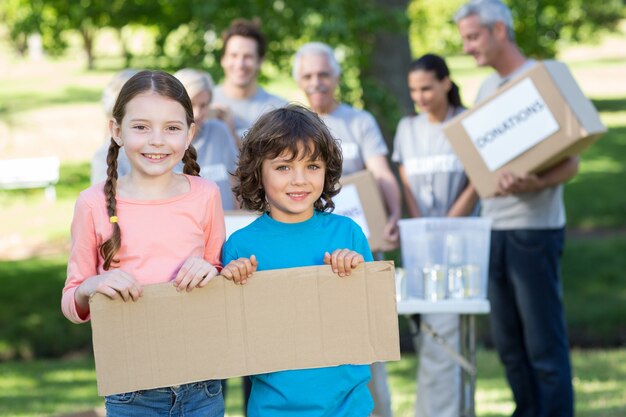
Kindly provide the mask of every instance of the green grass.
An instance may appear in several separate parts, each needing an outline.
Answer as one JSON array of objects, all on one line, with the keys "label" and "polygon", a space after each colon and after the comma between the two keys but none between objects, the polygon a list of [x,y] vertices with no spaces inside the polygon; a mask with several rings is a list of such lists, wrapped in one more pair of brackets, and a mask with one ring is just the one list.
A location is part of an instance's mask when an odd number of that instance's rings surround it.
[{"label": "green grass", "polygon": [[570,339],[575,341],[579,345],[597,345],[600,340],[604,346],[624,345],[626,341],[626,323],[624,316],[626,301],[626,273],[626,256],[626,236],[598,239],[571,239],[567,242],[562,265],[563,275],[564,301]]},{"label": "green grass", "polygon": [[582,154],[579,174],[572,181],[566,185],[564,198],[567,211],[569,226],[584,229],[626,227],[626,194],[619,192],[626,180],[626,106],[626,98],[623,99],[614,99],[594,100],[594,104],[600,109],[602,119],[608,128],[608,132]]},{"label": "green grass", "polygon": [[0,380],[0,415],[7,416],[46,416],[62,413],[66,413],[102,406],[102,401],[97,395],[93,359],[88,358],[75,360],[20,362],[4,363],[0,364],[0,372],[3,376]]},{"label": "green grass", "polygon": [[[624,305],[626,305],[626,273],[626,256],[626,236],[617,236],[587,238],[577,237],[567,239],[561,264],[562,274],[563,299],[570,344],[578,348],[619,347],[626,346],[626,322],[624,318]],[[477,342],[485,346],[493,346],[487,316],[478,316],[477,321]]]},{"label": "green grass", "polygon": [[89,324],[79,326],[71,323],[63,317],[60,308],[61,293],[66,277],[67,259],[65,255],[52,258],[41,259],[35,258],[22,261],[0,262],[0,322],[0,361],[15,358],[30,359],[34,357],[59,357],[66,353],[90,347],[91,336]]},{"label": "green grass", "polygon": [[[82,410],[95,407],[102,407],[102,399],[97,396],[93,358],[89,357],[67,360],[0,363],[0,374],[4,376],[0,381],[0,415],[6,416],[25,417],[48,415]],[[614,350],[572,351],[574,373],[573,382],[576,394],[576,414],[580,417],[616,417],[626,415],[626,386],[623,382],[626,378],[626,349]],[[493,351],[479,349],[477,357],[478,371],[476,402],[477,416],[482,417],[503,417],[511,414],[513,407],[512,399],[496,355]],[[415,396],[415,376],[417,361],[413,354],[403,355],[401,361],[388,364],[389,379],[392,395],[393,410],[396,417],[410,417],[414,416]],[[228,416],[241,416],[241,378],[230,379],[226,401]]]},{"label": "green grass", "polygon": [[[610,351],[585,351],[573,350],[572,355],[574,374],[573,381],[576,399],[576,416],[581,417],[614,417],[623,416],[626,411],[626,384],[622,383],[626,374],[626,367],[624,363],[626,352],[622,349]],[[499,417],[511,415],[514,407],[511,394],[504,378],[502,369],[495,352],[487,350],[478,350],[477,367],[478,371],[476,401],[476,412],[479,417]],[[389,364],[391,390],[393,391],[394,413],[396,417],[413,416],[415,397],[415,370],[418,362],[413,355],[404,355],[401,362]]]}]

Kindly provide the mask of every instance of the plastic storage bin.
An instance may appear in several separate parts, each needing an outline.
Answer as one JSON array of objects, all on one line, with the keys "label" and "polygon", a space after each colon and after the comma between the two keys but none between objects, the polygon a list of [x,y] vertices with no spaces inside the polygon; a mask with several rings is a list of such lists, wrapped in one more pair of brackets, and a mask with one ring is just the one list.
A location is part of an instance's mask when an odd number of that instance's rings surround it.
[{"label": "plastic storage bin", "polygon": [[431,217],[427,218],[404,219],[399,221],[403,269],[404,273],[400,297],[401,299],[420,298],[432,301],[447,299],[486,299],[489,259],[491,220],[477,217],[453,218],[443,218]]}]

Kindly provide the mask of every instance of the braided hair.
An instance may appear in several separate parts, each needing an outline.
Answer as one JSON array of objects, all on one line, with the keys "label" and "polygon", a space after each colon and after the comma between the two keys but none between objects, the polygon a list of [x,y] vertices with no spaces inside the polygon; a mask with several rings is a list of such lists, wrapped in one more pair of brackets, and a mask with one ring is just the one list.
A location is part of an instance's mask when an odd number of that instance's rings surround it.
[{"label": "braided hair", "polygon": [[[120,126],[125,115],[126,105],[139,94],[151,91],[180,103],[184,107],[187,125],[190,126],[194,123],[193,108],[189,97],[181,82],[171,75],[162,71],[145,70],[138,73],[128,80],[121,89],[114,106],[112,116]],[[120,146],[112,137],[107,156],[107,177],[104,188],[107,212],[113,227],[113,234],[109,239],[102,243],[99,249],[100,254],[104,260],[104,270],[109,270],[112,264],[120,261],[114,258],[121,245],[121,231],[117,219],[116,193],[118,176],[118,158]],[[190,144],[183,157],[183,172],[188,175],[199,176],[200,168],[196,161],[198,152]]]}]

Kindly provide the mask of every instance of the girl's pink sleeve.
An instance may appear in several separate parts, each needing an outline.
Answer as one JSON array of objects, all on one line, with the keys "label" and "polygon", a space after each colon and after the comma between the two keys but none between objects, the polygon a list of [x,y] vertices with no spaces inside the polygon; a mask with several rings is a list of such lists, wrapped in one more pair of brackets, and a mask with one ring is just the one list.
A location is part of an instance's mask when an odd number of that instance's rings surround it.
[{"label": "girl's pink sleeve", "polygon": [[204,259],[209,262],[220,271],[222,267],[221,258],[221,253],[225,238],[225,223],[224,216],[220,194],[217,186],[212,186],[207,211],[208,222],[204,232],[205,238],[205,246]]},{"label": "girl's pink sleeve", "polygon": [[89,320],[89,314],[81,315],[77,310],[74,295],[78,286],[87,278],[98,274],[97,268],[98,262],[98,248],[93,212],[93,207],[90,206],[81,195],[76,203],[71,228],[71,246],[67,270],[67,278],[63,290],[61,306],[63,314],[71,321],[75,323],[81,323]]}]

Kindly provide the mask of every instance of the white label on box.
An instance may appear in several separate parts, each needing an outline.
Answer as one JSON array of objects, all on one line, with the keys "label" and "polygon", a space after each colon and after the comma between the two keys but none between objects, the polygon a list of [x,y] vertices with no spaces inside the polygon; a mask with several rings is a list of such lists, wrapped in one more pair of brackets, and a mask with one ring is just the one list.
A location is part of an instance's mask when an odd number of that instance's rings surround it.
[{"label": "white label on box", "polygon": [[232,233],[250,224],[259,217],[251,213],[250,215],[225,215],[225,221],[226,239],[228,239]]},{"label": "white label on box", "polygon": [[333,198],[335,205],[335,209],[333,213],[349,217],[357,223],[361,228],[366,237],[369,238],[370,234],[366,219],[364,210],[355,185],[353,183],[342,187],[340,193]]},{"label": "white label on box", "polygon": [[515,158],[555,132],[559,130],[559,126],[531,79],[527,78],[498,96],[463,120],[462,124],[490,171],[493,171]]}]

